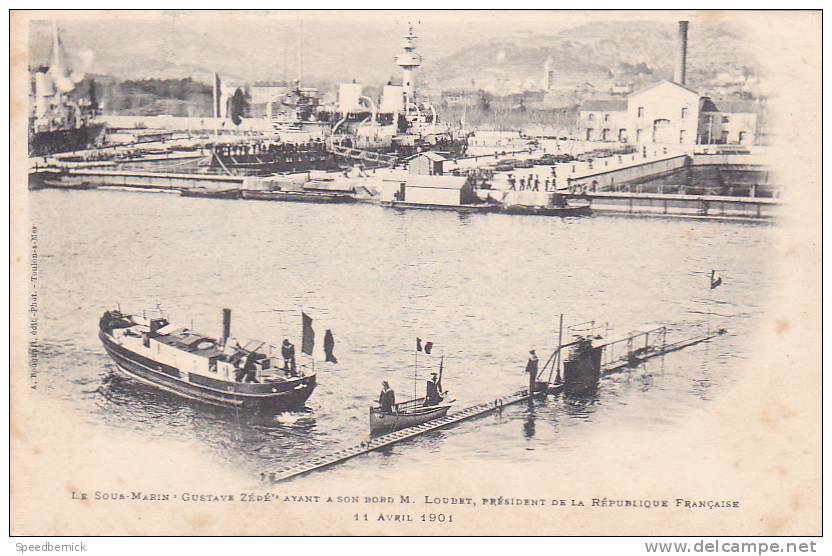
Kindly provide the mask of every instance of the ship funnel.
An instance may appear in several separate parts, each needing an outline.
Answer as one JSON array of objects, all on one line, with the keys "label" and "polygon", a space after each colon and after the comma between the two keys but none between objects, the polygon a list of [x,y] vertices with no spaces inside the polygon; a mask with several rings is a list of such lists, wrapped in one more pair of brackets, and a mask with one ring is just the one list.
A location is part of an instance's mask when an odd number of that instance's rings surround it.
[{"label": "ship funnel", "polygon": [[678,21],[678,41],[677,48],[678,48],[676,65],[674,75],[674,82],[681,85],[686,85],[686,64],[688,32],[688,21]]},{"label": "ship funnel", "polygon": [[231,328],[231,311],[228,307],[223,309],[222,328],[222,345],[225,346],[230,336]]}]

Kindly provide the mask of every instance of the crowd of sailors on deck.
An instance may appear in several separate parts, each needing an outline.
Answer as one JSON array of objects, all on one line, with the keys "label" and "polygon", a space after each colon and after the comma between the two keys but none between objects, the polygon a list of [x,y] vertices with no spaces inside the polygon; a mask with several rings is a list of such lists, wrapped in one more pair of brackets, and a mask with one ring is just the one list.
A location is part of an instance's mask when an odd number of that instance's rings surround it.
[{"label": "crowd of sailors on deck", "polygon": [[254,155],[270,155],[300,153],[317,152],[322,152],[326,151],[326,144],[318,138],[316,139],[301,143],[281,143],[270,141],[260,141],[248,143],[221,145],[215,146],[214,150],[219,156],[226,157],[251,156]]}]

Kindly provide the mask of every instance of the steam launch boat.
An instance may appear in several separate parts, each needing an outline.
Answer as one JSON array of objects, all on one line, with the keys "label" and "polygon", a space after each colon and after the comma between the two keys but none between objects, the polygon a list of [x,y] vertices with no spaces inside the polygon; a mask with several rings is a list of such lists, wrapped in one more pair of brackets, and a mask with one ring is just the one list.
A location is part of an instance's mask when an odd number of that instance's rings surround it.
[{"label": "steam launch boat", "polygon": [[[275,354],[276,348],[261,341],[250,341],[242,345],[237,341],[230,341],[230,309],[223,310],[223,337],[218,340],[172,324],[163,315],[156,318],[125,314],[119,309],[106,311],[99,321],[99,337],[108,353],[120,370],[132,378],[186,398],[218,406],[275,414],[288,410],[302,408],[316,386],[316,375],[294,365],[294,346],[285,343],[280,353],[287,362],[284,366]],[[291,352],[287,358],[286,346],[291,346]]]}]

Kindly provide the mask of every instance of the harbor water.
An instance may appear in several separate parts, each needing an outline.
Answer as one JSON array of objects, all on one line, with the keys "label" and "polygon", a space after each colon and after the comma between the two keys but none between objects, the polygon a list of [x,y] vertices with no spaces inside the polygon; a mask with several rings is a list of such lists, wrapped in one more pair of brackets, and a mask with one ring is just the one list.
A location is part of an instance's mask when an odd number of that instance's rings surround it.
[{"label": "harbor water", "polygon": [[[172,194],[44,190],[31,193],[32,218],[39,235],[40,364],[37,395],[62,400],[86,420],[121,431],[193,445],[254,476],[368,437],[368,407],[378,396],[382,379],[390,382],[400,402],[414,395],[414,367],[418,376],[417,395],[424,395],[424,379],[444,360],[443,383],[462,407],[512,393],[527,383],[523,371],[529,349],[535,348],[544,363],[557,341],[558,314],[564,313],[566,324],[595,320],[602,334],[609,324],[611,337],[667,324],[669,342],[724,325],[730,335],[650,362],[630,372],[605,378],[594,396],[506,408],[501,414],[471,421],[351,461],[326,473],[381,476],[428,463],[439,454],[446,465],[467,461],[549,460],[556,451],[579,450],[586,430],[612,420],[659,429],[677,426],[689,411],[710,403],[743,377],[746,353],[742,339],[759,326],[766,295],[775,285],[766,261],[775,227],[767,223],[601,216],[569,219],[419,210],[401,211],[370,205],[331,205],[183,198]],[[100,315],[118,302],[126,312],[153,308],[159,303],[173,322],[218,337],[223,306],[233,309],[232,336],[266,340],[277,346],[286,336],[300,347],[301,309],[314,319],[318,386],[304,411],[259,419],[191,403],[123,377],[100,345],[96,332]],[[338,364],[323,363],[322,342],[326,328],[333,331]],[[414,353],[416,337],[435,343],[432,355]],[[724,286],[710,292],[708,271],[719,269]]]}]

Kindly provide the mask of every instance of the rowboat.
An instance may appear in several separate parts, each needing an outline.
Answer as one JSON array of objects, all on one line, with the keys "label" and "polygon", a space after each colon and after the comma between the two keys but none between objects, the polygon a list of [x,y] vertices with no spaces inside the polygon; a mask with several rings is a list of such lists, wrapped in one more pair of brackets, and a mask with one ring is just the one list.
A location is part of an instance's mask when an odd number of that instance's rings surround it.
[{"label": "rowboat", "polygon": [[[426,396],[395,404],[393,399],[386,400],[392,405],[392,411],[384,411],[381,406],[382,400],[386,392],[393,396],[392,391],[383,390],[378,404],[370,407],[370,425],[371,435],[385,434],[402,429],[419,425],[445,416],[455,400],[451,399],[447,391],[443,391],[441,383],[444,364],[444,356],[440,359],[439,373],[431,373],[436,380],[428,380]],[[421,339],[417,339],[417,349],[414,359],[414,394],[417,386],[418,366],[418,353],[422,351]],[[433,343],[427,342],[424,349],[425,353],[430,354]],[[434,403],[426,402],[430,397]]]},{"label": "rowboat", "polygon": [[425,406],[425,398],[423,397],[401,403],[394,406],[394,411],[390,413],[383,412],[379,406],[370,407],[370,427],[372,435],[380,435],[415,426],[446,416],[455,399],[445,399],[437,405]]}]

